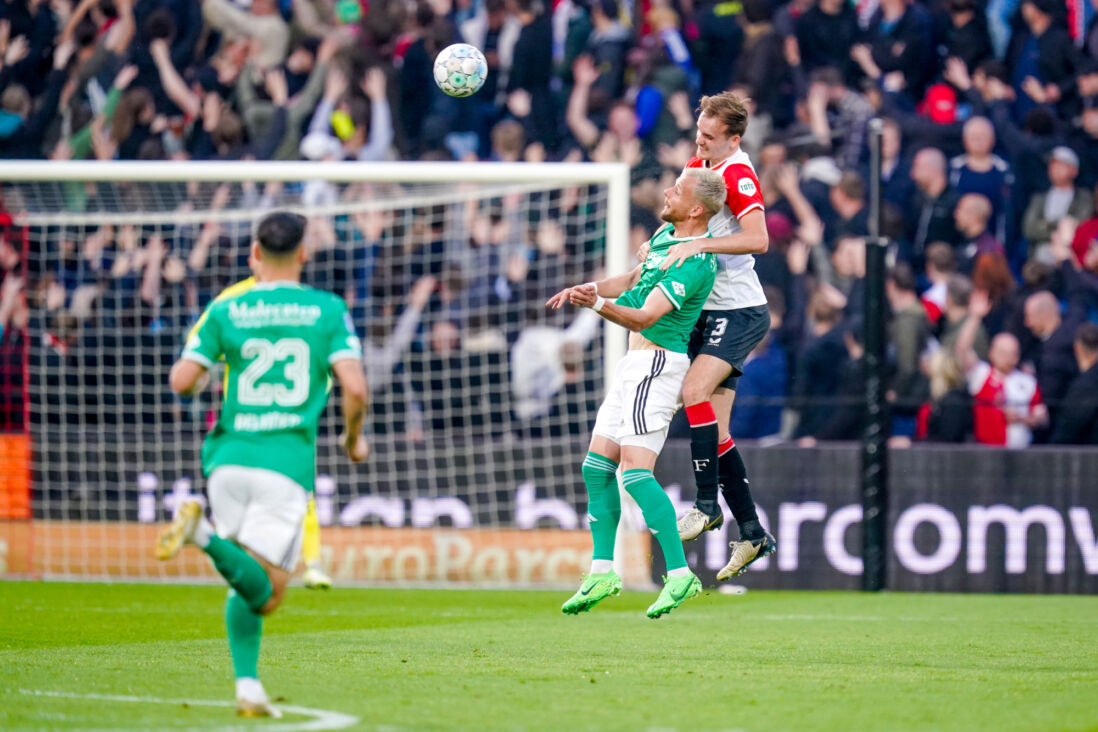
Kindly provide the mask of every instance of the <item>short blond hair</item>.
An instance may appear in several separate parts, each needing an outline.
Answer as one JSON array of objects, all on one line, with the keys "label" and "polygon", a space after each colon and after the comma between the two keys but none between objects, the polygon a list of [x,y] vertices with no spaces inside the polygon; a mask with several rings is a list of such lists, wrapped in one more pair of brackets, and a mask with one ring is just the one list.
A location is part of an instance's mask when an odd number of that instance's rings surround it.
[{"label": "short blond hair", "polygon": [[727,197],[727,189],[723,176],[710,168],[690,168],[684,171],[684,176],[694,179],[695,183],[693,193],[694,197],[706,210],[712,216],[720,211]]}]

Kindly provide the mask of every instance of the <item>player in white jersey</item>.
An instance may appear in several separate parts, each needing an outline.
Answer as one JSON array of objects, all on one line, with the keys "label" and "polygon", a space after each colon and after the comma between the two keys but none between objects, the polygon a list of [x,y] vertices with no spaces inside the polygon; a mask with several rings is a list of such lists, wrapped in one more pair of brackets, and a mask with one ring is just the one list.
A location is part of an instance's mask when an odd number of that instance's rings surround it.
[{"label": "player in white jersey", "polygon": [[723,210],[709,220],[710,236],[673,246],[663,267],[675,266],[701,252],[717,253],[720,268],[712,291],[695,328],[690,345],[691,366],[683,383],[683,400],[691,429],[691,449],[698,491],[695,505],[679,520],[678,529],[683,542],[694,539],[704,531],[719,528],[724,520],[716,498],[719,485],[739,527],[740,541],[732,541],[729,563],[717,574],[720,581],[741,573],[753,562],[776,551],[776,542],[759,523],[743,462],[730,433],[729,422],[737,384],[748,355],[766,335],[770,322],[765,295],[754,269],[754,254],[766,253],[769,244],[760,184],[747,154],[738,147],[749,121],[745,100],[727,91],[718,95],[702,97],[696,135],[697,155],[688,162],[686,168],[706,167],[723,174],[728,192]]}]

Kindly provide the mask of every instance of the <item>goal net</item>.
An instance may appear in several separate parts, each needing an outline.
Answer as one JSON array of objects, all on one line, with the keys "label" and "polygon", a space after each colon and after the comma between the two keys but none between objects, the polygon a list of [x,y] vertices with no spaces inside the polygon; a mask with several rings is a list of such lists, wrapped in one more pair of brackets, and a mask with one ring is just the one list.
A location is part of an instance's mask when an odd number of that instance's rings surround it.
[{"label": "goal net", "polygon": [[[181,500],[203,494],[200,443],[218,415],[220,379],[193,399],[180,399],[169,391],[166,377],[190,327],[221,289],[249,276],[248,246],[258,218],[279,207],[307,216],[305,283],[344,297],[364,346],[372,402],[367,431],[373,454],[364,465],[351,465],[337,445],[341,421],[333,398],[321,423],[315,489],[326,568],[337,582],[471,583],[516,586],[572,584],[590,559],[580,469],[607,370],[624,349],[624,333],[585,310],[548,311],[544,301],[562,287],[626,268],[628,180],[624,166],[582,165],[403,164],[375,165],[246,163],[90,164],[5,164],[2,195],[13,224],[4,239],[18,247],[27,303],[21,369],[8,365],[12,381],[22,379],[25,416],[10,441],[0,471],[24,475],[32,521],[5,521],[4,570],[46,577],[197,580],[213,576],[197,551],[165,564],[152,559],[153,536]],[[647,540],[630,532],[620,553],[642,563],[647,556]]]}]

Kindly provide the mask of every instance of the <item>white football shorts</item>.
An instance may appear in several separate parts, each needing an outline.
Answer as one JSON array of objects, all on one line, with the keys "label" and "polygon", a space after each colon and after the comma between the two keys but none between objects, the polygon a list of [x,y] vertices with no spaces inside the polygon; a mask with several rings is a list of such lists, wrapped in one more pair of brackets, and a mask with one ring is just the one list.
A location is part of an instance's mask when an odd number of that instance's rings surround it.
[{"label": "white football shorts", "polygon": [[303,520],[306,514],[307,492],[302,486],[283,474],[260,468],[227,465],[216,467],[209,477],[207,490],[214,523],[219,536],[230,539],[251,550],[272,564],[291,572],[296,568],[303,538]]},{"label": "white football shorts", "polygon": [[681,388],[691,361],[686,354],[663,350],[642,350],[630,350],[620,362],[596,418],[593,434],[605,437],[620,445],[642,447],[659,454],[664,444],[672,417],[681,406]]}]

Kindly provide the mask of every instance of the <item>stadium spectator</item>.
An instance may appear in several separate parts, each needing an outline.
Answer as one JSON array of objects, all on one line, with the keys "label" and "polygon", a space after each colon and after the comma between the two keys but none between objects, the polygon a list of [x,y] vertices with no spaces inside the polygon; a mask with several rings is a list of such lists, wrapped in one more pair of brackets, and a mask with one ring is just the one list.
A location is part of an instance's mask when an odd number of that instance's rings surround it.
[{"label": "stadium spectator", "polygon": [[829,194],[829,201],[835,214],[834,226],[829,226],[826,237],[829,247],[834,248],[839,238],[844,236],[863,237],[868,235],[868,213],[865,200],[865,185],[860,175],[851,169],[843,173],[837,184],[831,187]]},{"label": "stadium spectator", "polygon": [[590,159],[596,162],[625,162],[633,171],[632,180],[634,184],[659,168],[655,153],[649,145],[637,135],[638,124],[634,108],[626,102],[614,102],[607,111],[607,128],[604,133],[589,118],[589,95],[599,76],[598,71],[590,57],[580,56],[573,66],[574,85],[567,109],[567,121],[574,138],[586,152]]},{"label": "stadium spectator", "polygon": [[1089,73],[1077,78],[1081,90],[1086,88],[1088,94],[1082,98],[1082,108],[1077,124],[1073,124],[1066,136],[1065,142],[1080,156],[1080,172],[1076,184],[1086,188],[1093,188],[1098,182],[1098,61],[1094,61],[1094,65]]},{"label": "stadium spectator", "polygon": [[591,309],[581,309],[566,328],[555,327],[546,322],[538,322],[523,329],[511,350],[511,390],[514,401],[513,409],[521,425],[532,427],[542,418],[550,417],[555,398],[568,383],[582,374],[578,369],[570,366],[575,361],[575,348],[581,353],[597,335],[601,319]]},{"label": "stadium spectator", "polygon": [[989,230],[993,214],[993,207],[985,196],[979,193],[969,193],[962,196],[958,202],[953,215],[955,227],[960,236],[960,242],[957,248],[959,269],[962,273],[971,274],[975,261],[980,255],[987,254],[1005,256],[1005,249],[996,236]]},{"label": "stadium spectator", "polygon": [[1056,105],[1075,94],[1075,74],[1082,61],[1082,55],[1061,23],[1065,8],[1054,0],[1024,0],[1021,4],[1021,16],[1025,22],[1025,29],[1011,37],[1011,46],[1007,53],[1006,62],[1018,101],[1016,113],[1020,117],[1033,106],[1046,103]]},{"label": "stadium spectator", "polygon": [[932,442],[965,442],[972,433],[972,395],[968,393],[968,385],[955,356],[947,351],[940,350],[925,360],[930,390],[930,401],[922,406],[916,421],[915,438]]},{"label": "stadium spectator", "polygon": [[786,306],[784,296],[780,290],[771,286],[765,286],[771,324],[766,337],[755,348],[746,361],[737,386],[737,402],[731,418],[730,432],[744,439],[754,439],[777,436],[781,431],[783,405],[787,394],[788,372],[788,362],[780,335],[783,329]]},{"label": "stadium spectator", "polygon": [[1076,332],[1085,317],[1085,312],[1074,311],[1066,321],[1062,316],[1059,302],[1052,293],[1045,291],[1032,294],[1025,300],[1025,325],[1037,340],[1038,345],[1030,354],[1042,396],[1049,406],[1050,415],[1054,419],[1062,405],[1062,400],[1070,383],[1078,373],[1073,347]]},{"label": "stadium spectator", "polygon": [[901,208],[906,205],[911,196],[913,184],[910,177],[910,162],[902,156],[903,139],[900,127],[894,119],[884,118],[882,128],[881,153],[881,169],[882,199],[893,206]]},{"label": "stadium spectator", "polygon": [[954,244],[957,239],[953,218],[958,198],[955,192],[949,187],[945,157],[940,150],[933,148],[924,148],[915,155],[911,170],[911,176],[915,189],[907,207],[907,238],[911,246],[910,264],[921,270],[926,247],[931,242],[939,241]]},{"label": "stadium spectator", "polygon": [[930,283],[926,290],[922,293],[921,300],[930,322],[935,327],[939,324],[946,306],[947,290],[949,279],[957,270],[956,256],[952,247],[944,242],[934,242],[927,247],[925,259],[925,270],[926,278]]},{"label": "stadium spectator", "polygon": [[846,350],[846,357],[839,370],[838,389],[825,419],[813,434],[802,437],[797,441],[800,446],[811,447],[819,441],[855,440],[859,438],[865,423],[865,374],[863,333],[864,327],[859,319],[853,319],[842,326],[842,342]]},{"label": "stadium spectator", "polygon": [[929,13],[923,5],[912,0],[880,0],[878,7],[869,20],[863,43],[854,45],[849,53],[867,75],[876,76],[871,71],[875,68],[884,74],[897,73],[903,77],[903,87],[912,100],[922,98],[924,87],[932,75],[934,55],[932,33],[933,23]]},{"label": "stadium spectator", "polygon": [[1052,151],[1049,159],[1047,172],[1051,187],[1046,191],[1034,194],[1026,208],[1021,233],[1029,241],[1030,255],[1051,262],[1048,247],[1054,231],[1064,217],[1069,217],[1076,222],[1089,218],[1094,212],[1094,203],[1092,195],[1084,189],[1074,186],[1079,169],[1079,159],[1075,152],[1066,146],[1057,146]]},{"label": "stadium spectator", "polygon": [[[812,74],[805,105],[811,131],[817,143],[826,149],[833,150],[835,159],[841,170],[859,170],[868,159],[866,143],[868,123],[874,111],[865,96],[844,85],[843,79],[838,69],[825,66]],[[836,118],[832,123],[828,113],[831,108],[835,108]]]},{"label": "stadium spectator", "polygon": [[281,15],[279,4],[276,0],[251,0],[247,11],[229,0],[202,0],[203,16],[211,28],[220,32],[229,40],[246,39],[256,49],[255,62],[260,68],[269,69],[280,66],[285,59],[289,49],[290,28]]},{"label": "stadium spectator", "polygon": [[532,139],[540,142],[546,150],[555,150],[558,143],[555,105],[551,84],[553,66],[552,55],[552,30],[550,18],[539,0],[509,0],[521,27],[514,49],[513,64],[507,87],[508,99],[507,106],[515,117],[526,121]]},{"label": "stadium spectator", "polygon": [[[1073,236],[1071,245],[1076,262],[1081,269],[1094,273],[1098,273],[1098,213],[1078,225]],[[1098,212],[1098,184],[1094,190],[1095,211]]]},{"label": "stadium spectator", "polygon": [[1050,444],[1081,444],[1098,445],[1098,326],[1093,323],[1084,323],[1079,327],[1074,340],[1073,349],[1079,373],[1071,383],[1066,392],[1062,409],[1049,440]]},{"label": "stadium spectator", "polygon": [[700,78],[700,94],[713,95],[727,90],[732,83],[737,65],[726,60],[740,57],[744,42],[744,32],[740,20],[742,11],[737,5],[730,6],[717,0],[706,0],[698,3],[693,23],[697,33],[693,55],[696,59]]},{"label": "stadium spectator", "polygon": [[[973,287],[970,279],[960,274],[953,274],[947,281],[945,308],[939,327],[938,339],[942,348],[950,352],[955,351],[956,342],[962,328],[969,318],[970,302],[973,291]],[[980,359],[986,359],[988,351],[988,335],[982,323],[983,314],[975,327],[971,346]]]},{"label": "stadium spectator", "polygon": [[1014,183],[1014,177],[1009,165],[1004,159],[993,153],[996,141],[994,127],[986,117],[973,117],[964,123],[962,138],[965,152],[950,161],[950,186],[962,197],[972,192],[985,196],[992,209],[989,228],[1000,243],[1007,235],[1006,225],[1011,213],[1009,207],[1011,189]]},{"label": "stadium spectator", "polygon": [[612,101],[621,97],[624,90],[624,75],[626,68],[626,54],[631,44],[630,32],[619,22],[619,9],[616,0],[594,0],[590,5],[589,11],[593,29],[587,39],[585,54],[589,56],[598,75],[591,85],[589,106],[596,115],[603,113]]},{"label": "stadium spectator", "polygon": [[973,288],[987,293],[991,308],[989,314],[982,320],[989,333],[995,334],[1006,329],[1007,320],[1011,315],[1016,305],[1014,301],[1015,283],[1004,255],[988,253],[977,256],[974,263],[972,274]]},{"label": "stadium spectator", "polygon": [[853,65],[848,52],[858,35],[857,15],[853,6],[842,0],[816,0],[815,4],[801,15],[796,24],[797,56],[805,74],[810,74],[821,68],[833,68],[839,72],[839,84],[853,80]]},{"label": "stadium spectator", "polygon": [[825,247],[813,246],[811,252],[815,269],[822,285],[831,288],[844,302],[844,317],[862,314],[864,306],[865,251],[866,243],[864,238],[844,234],[837,242],[833,251],[828,255]]},{"label": "stadium spectator", "polygon": [[967,316],[954,344],[953,352],[963,368],[974,401],[973,412],[974,433],[976,441],[984,444],[1020,448],[1028,447],[1033,439],[1033,429],[1045,426],[1049,417],[1035,377],[1017,369],[1020,354],[1018,341],[1012,334],[1002,333],[995,336],[988,351],[988,361],[981,360],[973,347],[982,318],[990,311],[990,304],[984,292],[972,292]]},{"label": "stadium spectator", "polygon": [[304,157],[316,159],[314,150],[333,151],[331,155],[322,154],[318,157],[332,157],[338,160],[381,161],[388,159],[394,133],[387,93],[385,72],[375,66],[364,74],[360,86],[365,98],[358,96],[346,96],[348,82],[342,71],[334,69],[329,75],[324,94],[314,113],[307,133],[300,143]]},{"label": "stadium spectator", "polygon": [[833,400],[840,388],[842,371],[836,366],[842,366],[848,357],[841,323],[843,309],[846,305],[846,299],[833,288],[823,287],[814,294],[808,304],[808,314],[811,335],[797,359],[797,372],[791,387],[794,405],[798,407],[800,419],[793,437],[797,438],[814,436],[827,421],[834,406]]},{"label": "stadium spectator", "polygon": [[785,127],[791,115],[792,80],[784,53],[783,40],[771,21],[771,5],[769,0],[745,0],[743,16],[745,23],[745,42],[736,67],[734,83],[745,90],[742,96],[751,98],[757,107],[751,111],[752,126],[760,124],[762,117],[769,126],[777,124]]},{"label": "stadium spectator", "polygon": [[[46,89],[35,110],[29,90],[18,84],[7,85],[0,96],[0,107],[5,114],[5,124],[0,136],[0,158],[12,159],[23,158],[42,158],[44,132],[52,121],[57,110],[66,76],[65,70],[75,48],[73,41],[66,41],[58,46],[53,53],[53,67],[46,79]],[[16,59],[24,52],[27,46],[13,42],[8,50],[8,57]],[[10,52],[16,48],[14,56]]]},{"label": "stadium spectator", "polygon": [[892,315],[889,331],[890,350],[894,350],[894,369],[888,388],[887,398],[894,405],[893,416],[893,434],[914,435],[914,416],[926,397],[926,382],[921,370],[921,358],[930,337],[930,329],[925,310],[917,294],[915,277],[910,267],[903,263],[898,263],[889,274],[885,284],[885,289]]},{"label": "stadium spectator", "polygon": [[945,30],[941,51],[946,58],[956,58],[963,62],[970,73],[981,63],[993,56],[993,52],[987,18],[980,3],[975,0],[948,0],[945,4],[949,19],[949,24]]}]

